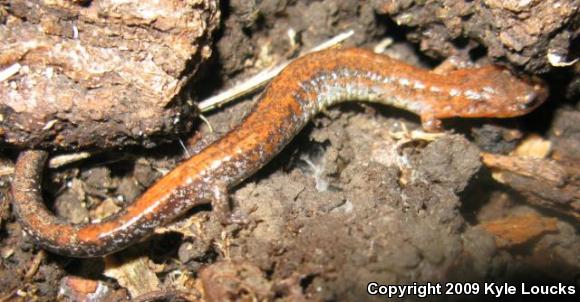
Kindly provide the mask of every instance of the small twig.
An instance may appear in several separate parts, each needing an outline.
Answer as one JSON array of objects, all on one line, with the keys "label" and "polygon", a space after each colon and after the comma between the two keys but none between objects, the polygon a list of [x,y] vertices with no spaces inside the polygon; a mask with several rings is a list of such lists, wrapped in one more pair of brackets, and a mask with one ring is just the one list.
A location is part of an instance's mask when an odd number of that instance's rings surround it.
[{"label": "small twig", "polygon": [[499,155],[490,153],[482,152],[481,156],[483,164],[490,168],[514,173],[523,176],[536,179],[544,182],[548,182],[558,187],[565,184],[569,176],[564,168],[554,160],[526,157],[511,156]]},{"label": "small twig", "polygon": [[4,81],[11,77],[19,72],[22,66],[18,63],[16,63],[2,70],[0,70],[0,82]]},{"label": "small twig", "polygon": [[[263,71],[234,87],[200,102],[198,106],[201,112],[205,112],[217,108],[230,101],[252,92],[261,87],[274,77],[293,60],[292,60],[281,63],[272,68]],[[347,39],[354,34],[354,30],[349,30],[338,35],[315,47],[300,56],[302,56],[308,53],[332,47]]]},{"label": "small twig", "polygon": [[51,158],[48,163],[48,167],[52,169],[58,168],[68,164],[88,158],[92,156],[93,154],[89,152],[79,152],[77,153],[58,155]]},{"label": "small twig", "polygon": [[45,251],[44,250],[40,250],[35,256],[30,266],[25,275],[25,280],[29,280],[37,273],[38,269],[40,266],[46,255]]}]

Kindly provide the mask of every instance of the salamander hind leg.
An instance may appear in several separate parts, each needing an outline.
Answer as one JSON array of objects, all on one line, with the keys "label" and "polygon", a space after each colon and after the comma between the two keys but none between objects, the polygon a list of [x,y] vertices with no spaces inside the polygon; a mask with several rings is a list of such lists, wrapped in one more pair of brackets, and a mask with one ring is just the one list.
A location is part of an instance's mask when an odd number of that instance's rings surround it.
[{"label": "salamander hind leg", "polygon": [[479,67],[462,56],[450,56],[442,62],[430,72],[441,75],[446,75],[451,72],[456,70],[470,68],[474,68]]},{"label": "salamander hind leg", "polygon": [[212,186],[211,191],[212,192],[211,199],[212,199],[211,203],[215,214],[217,219],[224,225],[235,224],[239,224],[244,225],[248,223],[248,219],[244,213],[238,212],[232,212],[229,196],[228,188],[226,184],[222,182],[217,182]]}]

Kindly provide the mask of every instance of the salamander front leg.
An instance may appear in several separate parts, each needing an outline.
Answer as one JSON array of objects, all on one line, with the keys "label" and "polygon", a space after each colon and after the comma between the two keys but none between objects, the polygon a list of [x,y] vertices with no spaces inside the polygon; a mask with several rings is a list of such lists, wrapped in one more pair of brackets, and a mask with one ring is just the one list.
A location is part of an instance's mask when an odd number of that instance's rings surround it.
[{"label": "salamander front leg", "polygon": [[422,128],[426,131],[429,132],[441,132],[443,131],[442,124],[441,120],[430,114],[422,114],[421,117]]}]

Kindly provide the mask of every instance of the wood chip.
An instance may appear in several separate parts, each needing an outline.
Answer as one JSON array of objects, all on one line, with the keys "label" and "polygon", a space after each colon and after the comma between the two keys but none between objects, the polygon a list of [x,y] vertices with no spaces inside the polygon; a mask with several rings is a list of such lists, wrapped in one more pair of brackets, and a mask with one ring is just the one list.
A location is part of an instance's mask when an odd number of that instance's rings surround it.
[{"label": "wood chip", "polygon": [[519,246],[548,233],[553,233],[558,231],[557,224],[558,219],[552,218],[545,218],[532,213],[527,215],[498,219],[481,224],[482,227],[489,233],[495,236],[497,246],[501,248],[510,248],[515,246]]},{"label": "wood chip", "polygon": [[105,258],[105,268],[104,275],[116,279],[119,284],[128,290],[132,297],[135,297],[146,293],[160,290],[160,283],[155,273],[148,265],[148,258],[145,256],[141,256],[133,258],[122,259],[122,264],[114,254]]}]

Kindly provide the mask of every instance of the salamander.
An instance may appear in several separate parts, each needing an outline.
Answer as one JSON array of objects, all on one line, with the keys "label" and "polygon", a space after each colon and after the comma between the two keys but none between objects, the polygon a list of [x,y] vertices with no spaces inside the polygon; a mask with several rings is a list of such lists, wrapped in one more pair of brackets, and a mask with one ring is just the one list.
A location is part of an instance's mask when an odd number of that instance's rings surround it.
[{"label": "salamander", "polygon": [[98,257],[118,251],[152,234],[156,227],[167,224],[195,206],[210,203],[227,196],[227,189],[238,184],[265,165],[280,152],[307,123],[321,110],[343,101],[356,100],[373,102],[397,107],[414,113],[420,117],[424,128],[431,131],[439,130],[440,120],[453,117],[472,118],[496,118],[515,117],[528,113],[544,102],[548,94],[547,88],[539,81],[517,77],[505,69],[491,65],[474,68],[459,68],[442,72],[419,68],[360,48],[324,50],[306,55],[289,64],[266,88],[252,110],[239,125],[195,155],[184,161],[150,187],[130,205],[98,223],[72,224],[52,214],[44,204],[41,194],[41,179],[48,153],[40,150],[22,151],[16,163],[12,192],[15,212],[24,230],[36,244],[55,253],[75,257]]}]

